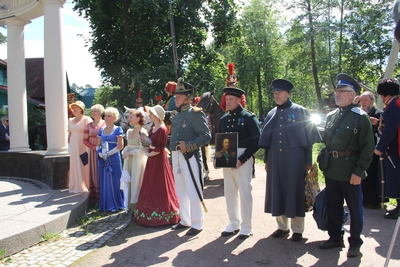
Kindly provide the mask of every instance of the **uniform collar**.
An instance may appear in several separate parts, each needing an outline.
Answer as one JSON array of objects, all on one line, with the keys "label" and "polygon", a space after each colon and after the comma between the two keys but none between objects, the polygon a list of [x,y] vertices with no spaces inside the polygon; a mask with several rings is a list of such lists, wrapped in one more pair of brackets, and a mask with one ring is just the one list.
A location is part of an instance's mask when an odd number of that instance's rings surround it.
[{"label": "uniform collar", "polygon": [[340,112],[346,111],[346,110],[351,109],[356,106],[352,103],[350,104],[349,105],[344,107],[340,107],[338,108]]},{"label": "uniform collar", "polygon": [[229,111],[230,116],[231,115],[235,115],[239,113],[243,110],[243,108],[240,103],[237,108],[231,111]]},{"label": "uniform collar", "polygon": [[289,97],[287,101],[287,102],[281,105],[277,105],[277,108],[280,109],[290,108],[293,104],[293,103],[290,99]]},{"label": "uniform collar", "polygon": [[178,112],[183,112],[191,108],[191,107],[190,103],[186,103],[188,104],[183,104],[178,108],[177,109]]}]

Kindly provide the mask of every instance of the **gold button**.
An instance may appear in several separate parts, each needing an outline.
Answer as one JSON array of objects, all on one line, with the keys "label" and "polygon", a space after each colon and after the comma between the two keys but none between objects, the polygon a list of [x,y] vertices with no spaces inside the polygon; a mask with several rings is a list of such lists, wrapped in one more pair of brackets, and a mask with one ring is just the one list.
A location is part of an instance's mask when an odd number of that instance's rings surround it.
[{"label": "gold button", "polygon": [[282,149],[280,149],[280,152],[282,152]]},{"label": "gold button", "polygon": [[282,143],[282,141],[279,141],[279,143]]},{"label": "gold button", "polygon": [[282,135],[282,133],[279,133],[279,135]]},{"label": "gold button", "polygon": [[279,126],[282,127],[282,125]]}]

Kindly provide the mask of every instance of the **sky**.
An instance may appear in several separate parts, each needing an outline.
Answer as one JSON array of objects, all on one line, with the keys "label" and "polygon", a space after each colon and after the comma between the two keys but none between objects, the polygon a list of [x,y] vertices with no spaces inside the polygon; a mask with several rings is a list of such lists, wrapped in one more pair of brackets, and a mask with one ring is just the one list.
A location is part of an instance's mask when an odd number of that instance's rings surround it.
[{"label": "sky", "polygon": [[[90,37],[90,29],[89,24],[83,17],[79,17],[77,12],[72,11],[74,5],[71,0],[67,0],[62,11],[64,23],[63,27],[64,37],[64,63],[68,76],[70,85],[74,84],[85,87],[88,84],[97,89],[101,85],[100,72],[96,67],[92,56],[85,45],[84,38]],[[24,31],[25,47],[25,58],[34,58],[43,57],[44,53],[43,30],[44,32],[43,21],[43,15],[42,17],[32,20],[30,24],[25,25]],[[7,59],[7,45],[5,44],[0,45],[0,59]],[[0,27],[0,32],[7,37],[7,30]]]}]

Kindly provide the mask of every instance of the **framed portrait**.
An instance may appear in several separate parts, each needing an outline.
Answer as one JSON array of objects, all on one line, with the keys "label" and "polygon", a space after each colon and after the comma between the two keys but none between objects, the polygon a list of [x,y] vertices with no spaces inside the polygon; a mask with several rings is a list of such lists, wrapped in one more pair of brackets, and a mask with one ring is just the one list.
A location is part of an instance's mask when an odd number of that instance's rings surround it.
[{"label": "framed portrait", "polygon": [[238,133],[236,132],[234,133],[217,133],[215,138],[216,142],[215,151],[216,167],[221,168],[235,168],[237,163],[238,141]]}]

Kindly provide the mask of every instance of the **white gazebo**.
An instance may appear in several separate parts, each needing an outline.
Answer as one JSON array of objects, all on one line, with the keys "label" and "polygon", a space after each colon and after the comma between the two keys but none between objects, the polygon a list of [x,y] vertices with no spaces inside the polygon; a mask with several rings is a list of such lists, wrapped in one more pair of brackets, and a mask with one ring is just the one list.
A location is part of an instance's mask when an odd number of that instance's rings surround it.
[{"label": "white gazebo", "polygon": [[27,103],[27,96],[25,70],[24,33],[24,26],[34,19],[44,15],[44,70],[45,90],[46,112],[47,136],[47,155],[54,155],[67,154],[67,114],[66,73],[64,65],[63,44],[63,31],[62,8],[66,0],[0,0],[0,25],[7,26],[7,68],[8,90],[8,102],[10,125],[10,148],[9,152],[20,152],[29,151],[28,136]]}]

